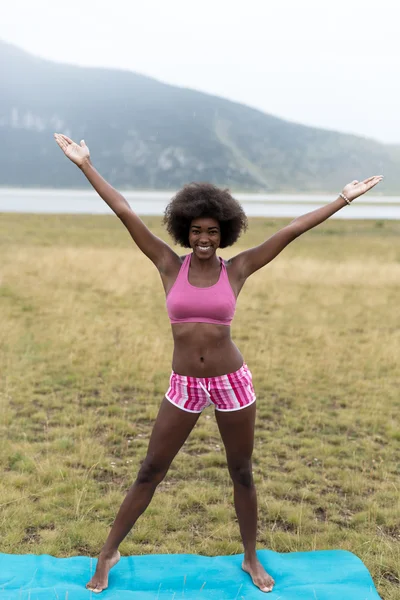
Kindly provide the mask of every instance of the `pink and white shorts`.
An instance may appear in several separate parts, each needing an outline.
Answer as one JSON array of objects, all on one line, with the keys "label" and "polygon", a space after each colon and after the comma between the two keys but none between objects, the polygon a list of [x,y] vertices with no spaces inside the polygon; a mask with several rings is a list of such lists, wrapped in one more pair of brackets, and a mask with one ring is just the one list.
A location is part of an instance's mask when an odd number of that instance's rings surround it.
[{"label": "pink and white shorts", "polygon": [[242,364],[244,365],[236,372],[220,376],[207,378],[198,378],[180,375],[172,371],[170,379],[170,385],[165,397],[172,403],[178,407],[188,412],[199,413],[205,408],[210,405],[214,405],[217,411],[234,411],[242,409],[248,406],[254,402],[256,398],[252,382],[252,375],[246,364]]}]

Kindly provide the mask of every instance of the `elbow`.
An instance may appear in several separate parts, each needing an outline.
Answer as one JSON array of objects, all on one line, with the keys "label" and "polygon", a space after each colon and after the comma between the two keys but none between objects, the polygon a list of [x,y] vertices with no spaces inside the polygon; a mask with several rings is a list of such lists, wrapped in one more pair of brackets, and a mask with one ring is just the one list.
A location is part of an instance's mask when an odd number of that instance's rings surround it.
[{"label": "elbow", "polygon": [[289,236],[289,240],[292,241],[296,239],[298,237],[303,233],[303,231],[300,225],[294,219],[287,227],[288,232]]},{"label": "elbow", "polygon": [[115,211],[114,211],[117,217],[118,217],[123,223],[126,218],[132,211],[130,207],[123,204],[120,206],[116,207]]}]

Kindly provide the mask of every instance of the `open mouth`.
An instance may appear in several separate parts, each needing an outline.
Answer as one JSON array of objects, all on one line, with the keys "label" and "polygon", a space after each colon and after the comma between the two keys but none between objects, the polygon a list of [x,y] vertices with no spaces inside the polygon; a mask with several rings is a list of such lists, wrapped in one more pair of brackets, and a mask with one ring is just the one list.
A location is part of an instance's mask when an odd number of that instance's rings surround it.
[{"label": "open mouth", "polygon": [[205,252],[211,249],[211,246],[197,246],[197,247],[200,251]]}]

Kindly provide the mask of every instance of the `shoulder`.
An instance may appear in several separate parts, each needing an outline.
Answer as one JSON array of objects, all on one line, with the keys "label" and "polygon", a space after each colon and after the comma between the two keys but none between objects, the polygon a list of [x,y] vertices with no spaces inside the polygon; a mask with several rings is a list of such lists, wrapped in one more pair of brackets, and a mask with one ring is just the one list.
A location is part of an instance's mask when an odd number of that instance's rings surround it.
[{"label": "shoulder", "polygon": [[180,256],[176,255],[176,261],[169,267],[168,271],[160,272],[160,274],[165,291],[167,295],[182,272],[182,268],[190,255]]},{"label": "shoulder", "polygon": [[237,298],[246,280],[240,276],[240,272],[238,268],[238,260],[234,257],[226,260],[225,259],[221,259],[225,267],[229,282],[234,293]]},{"label": "shoulder", "polygon": [[225,259],[221,258],[222,263],[224,264],[227,270],[230,274],[230,275],[235,276],[237,269],[238,263],[236,255],[235,257],[229,258],[230,259]]}]

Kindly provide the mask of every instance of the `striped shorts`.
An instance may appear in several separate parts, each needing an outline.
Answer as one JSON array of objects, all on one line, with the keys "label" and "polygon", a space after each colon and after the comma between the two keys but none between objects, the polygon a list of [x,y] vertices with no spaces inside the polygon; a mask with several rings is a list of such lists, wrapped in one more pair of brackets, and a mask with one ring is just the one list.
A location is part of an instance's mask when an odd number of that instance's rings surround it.
[{"label": "striped shorts", "polygon": [[216,410],[225,411],[234,411],[239,410],[248,406],[254,402],[256,398],[252,382],[252,375],[246,364],[243,364],[241,368],[236,372],[220,376],[207,378],[198,378],[180,375],[172,371],[170,379],[170,385],[165,397],[172,403],[183,410],[194,413],[200,413],[205,408],[210,405],[214,405]]}]

